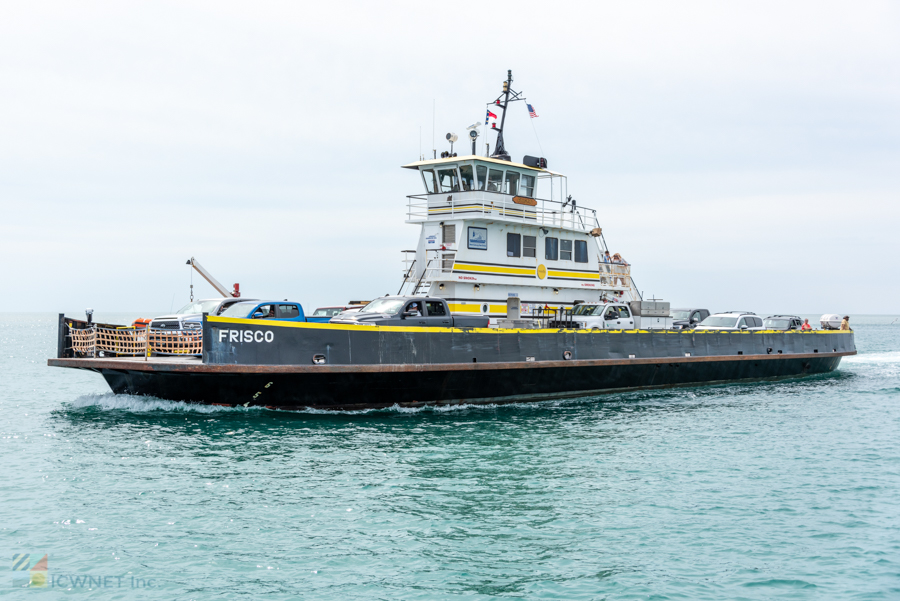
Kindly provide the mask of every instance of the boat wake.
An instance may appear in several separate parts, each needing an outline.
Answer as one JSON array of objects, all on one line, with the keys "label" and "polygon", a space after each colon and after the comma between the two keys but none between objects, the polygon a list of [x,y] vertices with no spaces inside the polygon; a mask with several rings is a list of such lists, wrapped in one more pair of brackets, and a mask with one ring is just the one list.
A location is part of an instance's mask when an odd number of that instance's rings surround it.
[{"label": "boat wake", "polygon": [[842,359],[842,364],[894,364],[900,364],[900,351],[888,351],[886,352],[862,353]]},{"label": "boat wake", "polygon": [[309,407],[289,410],[270,409],[262,406],[250,407],[238,406],[234,407],[172,401],[146,396],[109,393],[101,394],[88,394],[76,398],[68,404],[67,409],[77,411],[84,410],[117,411],[133,413],[164,412],[198,413],[203,414],[260,412],[316,415],[362,415],[391,413],[404,414],[432,413],[437,414],[472,411],[491,411],[503,408],[527,408],[532,409],[538,406],[552,406],[593,401],[588,398],[559,399],[526,403],[464,403],[448,405],[434,405],[415,407],[405,407],[398,404],[388,407],[351,410],[318,409]]},{"label": "boat wake", "polygon": [[464,403],[448,405],[430,405],[415,407],[405,407],[398,404],[388,407],[351,410],[339,410],[306,408],[298,410],[290,410],[289,413],[295,413],[321,415],[361,415],[385,413],[411,414],[430,413],[439,414],[472,411],[492,411],[503,408],[522,408],[533,409],[542,405],[563,403],[572,401],[549,400],[526,403]]},{"label": "boat wake", "polygon": [[[861,376],[859,384],[861,391],[880,394],[895,394],[900,388],[898,384],[900,380],[900,351],[886,351],[882,352],[864,353],[842,359],[840,370],[850,375]],[[876,382],[879,386],[873,386]]]}]

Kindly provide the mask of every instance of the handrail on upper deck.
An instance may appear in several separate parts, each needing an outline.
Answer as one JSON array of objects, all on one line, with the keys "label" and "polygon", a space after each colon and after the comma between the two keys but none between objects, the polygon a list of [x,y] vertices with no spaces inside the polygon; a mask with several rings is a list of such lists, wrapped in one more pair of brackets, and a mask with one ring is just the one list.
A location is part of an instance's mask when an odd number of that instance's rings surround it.
[{"label": "handrail on upper deck", "polygon": [[[407,198],[414,199],[427,200],[433,196],[438,196],[458,194],[471,194],[475,193],[495,195],[511,199],[520,196],[507,193],[490,190],[456,190],[448,192],[439,192],[407,195]],[[558,200],[535,197],[527,197],[521,196],[522,198],[531,198],[539,203],[550,203],[560,205],[560,213],[566,206],[572,206],[568,201],[564,203]],[[595,215],[597,210],[588,207],[575,205],[570,212],[582,211],[589,212]]]},{"label": "handrail on upper deck", "polygon": [[[408,221],[426,220],[433,214],[429,211],[435,208],[431,202],[446,194],[449,199],[449,215],[454,215],[458,200],[451,198],[456,194],[473,194],[499,196],[499,202],[481,198],[472,199],[468,198],[460,199],[458,203],[465,204],[465,213],[471,213],[475,204],[482,203],[482,212],[486,214],[500,210],[502,216],[527,223],[535,223],[553,227],[567,225],[588,230],[599,226],[596,210],[581,206],[574,206],[568,211],[564,210],[569,205],[553,199],[534,198],[534,206],[514,202],[514,195],[494,191],[478,190],[463,191],[417,194],[408,195]],[[557,207],[545,207],[548,203]],[[412,202],[416,200],[423,202],[418,203]],[[593,225],[585,222],[593,221]],[[508,213],[514,211],[513,216]],[[549,215],[553,218],[548,220]]]}]

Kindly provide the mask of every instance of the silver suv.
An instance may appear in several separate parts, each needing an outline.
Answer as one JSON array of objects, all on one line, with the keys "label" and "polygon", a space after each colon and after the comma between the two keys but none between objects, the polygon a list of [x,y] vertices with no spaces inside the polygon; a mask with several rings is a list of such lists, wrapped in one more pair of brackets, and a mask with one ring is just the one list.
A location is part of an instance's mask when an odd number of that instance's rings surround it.
[{"label": "silver suv", "polygon": [[763,320],[754,313],[743,311],[729,311],[731,312],[718,313],[711,315],[703,320],[694,330],[741,331],[758,331],[763,330]]}]

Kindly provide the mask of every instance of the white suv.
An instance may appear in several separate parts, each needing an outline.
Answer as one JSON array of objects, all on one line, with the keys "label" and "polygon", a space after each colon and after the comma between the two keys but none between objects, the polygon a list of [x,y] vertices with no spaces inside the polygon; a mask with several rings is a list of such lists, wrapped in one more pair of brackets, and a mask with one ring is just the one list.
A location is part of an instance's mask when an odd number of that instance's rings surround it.
[{"label": "white suv", "polygon": [[709,316],[702,321],[694,330],[743,331],[758,331],[763,330],[763,320],[754,313],[742,311],[730,311],[732,312],[718,313]]}]

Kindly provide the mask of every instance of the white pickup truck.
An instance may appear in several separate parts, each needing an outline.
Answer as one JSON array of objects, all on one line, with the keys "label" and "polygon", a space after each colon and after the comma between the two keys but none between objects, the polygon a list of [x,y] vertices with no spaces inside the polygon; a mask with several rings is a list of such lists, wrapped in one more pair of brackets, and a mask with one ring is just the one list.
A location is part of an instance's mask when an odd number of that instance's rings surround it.
[{"label": "white pickup truck", "polygon": [[668,302],[656,301],[633,301],[629,303],[580,303],[573,310],[572,319],[580,328],[587,329],[610,330],[655,329],[672,329],[672,323]]}]

